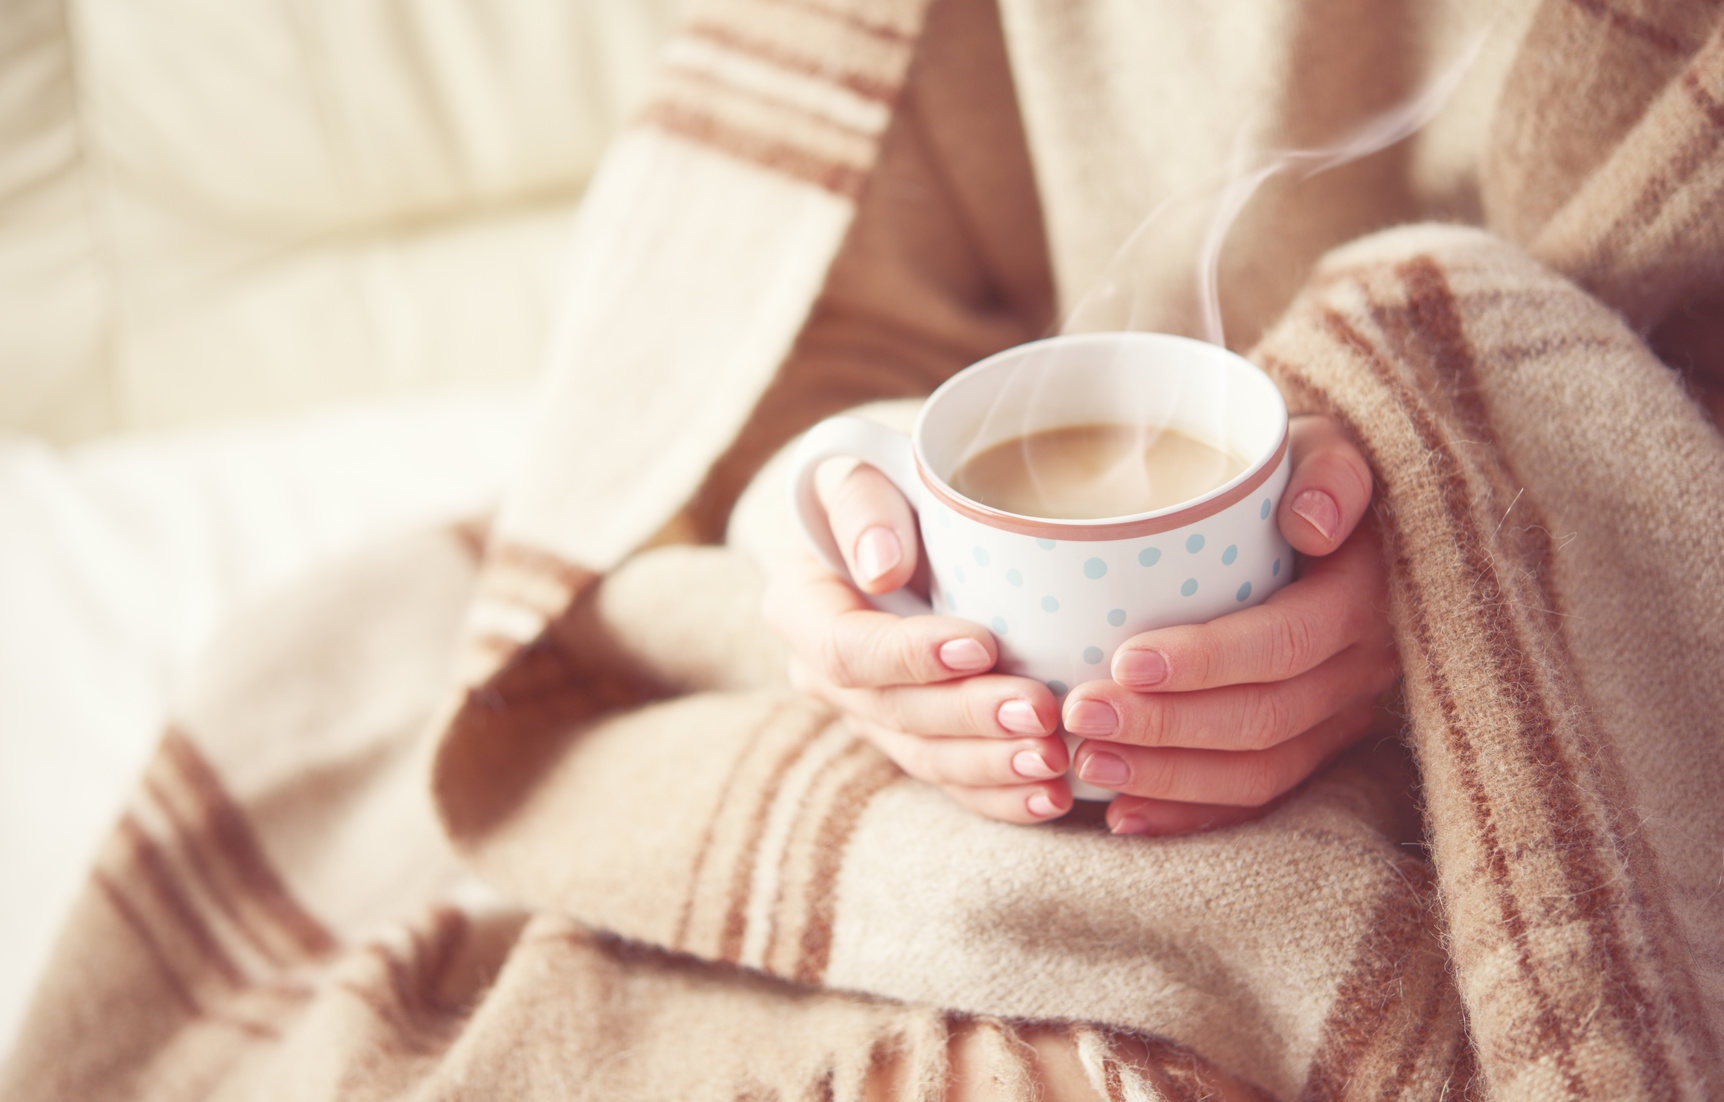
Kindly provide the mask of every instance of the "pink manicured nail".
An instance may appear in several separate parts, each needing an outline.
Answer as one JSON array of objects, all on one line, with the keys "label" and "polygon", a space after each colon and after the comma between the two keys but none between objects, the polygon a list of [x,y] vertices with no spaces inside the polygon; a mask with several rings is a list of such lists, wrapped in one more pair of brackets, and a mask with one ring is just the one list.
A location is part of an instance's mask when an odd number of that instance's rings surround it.
[{"label": "pink manicured nail", "polygon": [[1315,490],[1307,490],[1298,495],[1292,505],[1292,511],[1316,528],[1325,539],[1333,539],[1341,522],[1339,506],[1329,494]]},{"label": "pink manicured nail", "polygon": [[868,529],[859,536],[855,545],[854,560],[862,582],[870,582],[880,577],[898,564],[902,556],[900,542],[895,532],[885,526],[876,526]]},{"label": "pink manicured nail", "polygon": [[1113,672],[1115,680],[1131,688],[1149,688],[1166,680],[1169,665],[1161,653],[1153,650],[1121,650],[1116,654],[1113,665]]},{"label": "pink manicured nail", "polygon": [[1032,780],[1042,780],[1051,779],[1059,774],[1040,755],[1032,751],[1025,750],[1018,753],[1012,758],[1012,765],[1015,772],[1022,777]]},{"label": "pink manicured nail", "polygon": [[1060,814],[1059,809],[1045,793],[1038,791],[1027,798],[1026,807],[1030,814],[1038,818],[1048,818]]},{"label": "pink manicured nail", "polygon": [[[996,715],[1001,725],[1012,732],[1020,734],[1039,735],[1047,733],[1041,720],[1031,704],[1024,700],[1011,700],[1001,705]],[[1043,776],[1055,775],[1051,772]]]},{"label": "pink manicured nail", "polygon": [[1110,704],[1097,700],[1084,700],[1066,708],[1064,720],[1066,729],[1073,734],[1088,736],[1099,736],[1113,733],[1118,727],[1118,715]]},{"label": "pink manicured nail", "polygon": [[1117,835],[1126,835],[1141,834],[1147,832],[1149,828],[1149,824],[1146,818],[1135,814],[1127,814],[1122,816],[1112,825],[1111,832]]},{"label": "pink manicured nail", "polygon": [[1108,752],[1096,752],[1088,755],[1078,768],[1079,776],[1086,781],[1103,787],[1114,787],[1125,783],[1130,778],[1130,771],[1126,762],[1118,756]]},{"label": "pink manicured nail", "polygon": [[993,663],[984,645],[973,639],[963,638],[949,641],[940,646],[938,653],[940,660],[948,669],[960,673],[972,673],[987,669]]}]

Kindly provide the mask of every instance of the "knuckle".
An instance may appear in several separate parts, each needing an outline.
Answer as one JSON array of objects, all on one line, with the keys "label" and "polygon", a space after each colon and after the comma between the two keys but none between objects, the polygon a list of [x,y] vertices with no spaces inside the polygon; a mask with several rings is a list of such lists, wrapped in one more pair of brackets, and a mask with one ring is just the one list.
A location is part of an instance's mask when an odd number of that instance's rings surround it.
[{"label": "knuckle", "polygon": [[872,697],[873,705],[871,709],[877,723],[898,732],[913,733],[908,702],[903,693],[888,690],[873,692]]},{"label": "knuckle", "polygon": [[933,656],[933,648],[912,631],[900,632],[893,644],[895,666],[902,671],[902,676],[909,682],[923,684],[938,680],[940,671]]},{"label": "knuckle", "polygon": [[1250,750],[1265,750],[1282,742],[1290,732],[1292,724],[1292,707],[1285,694],[1273,691],[1255,693],[1256,699],[1249,709],[1243,731],[1245,747]]},{"label": "knuckle", "polygon": [[830,632],[821,639],[818,650],[818,667],[828,682],[835,686],[843,688],[855,688],[864,687],[856,671],[852,653],[853,645],[848,635],[838,632]]},{"label": "knuckle", "polygon": [[1267,636],[1269,649],[1267,667],[1271,680],[1278,681],[1287,679],[1310,668],[1313,663],[1315,640],[1313,625],[1307,617],[1296,613],[1284,612],[1275,619]]},{"label": "knuckle", "polygon": [[1151,697],[1134,702],[1134,706],[1129,709],[1133,717],[1137,740],[1141,745],[1155,747],[1167,745],[1174,726],[1169,703],[1159,698]]},{"label": "knuckle", "polygon": [[1266,753],[1244,754],[1236,766],[1234,802],[1237,806],[1259,807],[1278,797],[1284,789],[1282,771],[1278,766],[1274,756]]},{"label": "knuckle", "polygon": [[1132,764],[1133,782],[1131,786],[1133,794],[1148,797],[1170,799],[1177,798],[1182,775],[1179,759],[1181,755],[1170,753],[1138,754]]},{"label": "knuckle", "polygon": [[904,740],[901,750],[902,758],[899,763],[902,769],[915,778],[933,783],[939,783],[943,778],[938,755],[927,739],[913,736]]},{"label": "knuckle", "polygon": [[985,734],[995,732],[997,725],[994,710],[994,693],[985,686],[972,679],[961,684],[959,696],[959,719],[962,733],[972,733]]}]

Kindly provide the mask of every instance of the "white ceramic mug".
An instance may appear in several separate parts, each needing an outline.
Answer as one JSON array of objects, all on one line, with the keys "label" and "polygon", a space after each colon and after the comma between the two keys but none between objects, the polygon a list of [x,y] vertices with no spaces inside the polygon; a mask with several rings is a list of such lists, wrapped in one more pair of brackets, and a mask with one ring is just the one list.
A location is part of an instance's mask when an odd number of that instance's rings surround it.
[{"label": "white ceramic mug", "polygon": [[[931,605],[905,590],[873,598],[876,607],[906,615],[938,612],[968,619],[993,631],[1001,651],[996,671],[1041,679],[1059,697],[1083,681],[1107,678],[1116,647],[1141,631],[1205,621],[1261,601],[1292,577],[1293,557],[1276,524],[1276,508],[1289,478],[1288,417],[1277,388],[1258,368],[1222,347],[1171,335],[1123,332],[1060,336],[1011,348],[964,369],[939,387],[923,406],[909,438],[859,417],[835,417],[817,424],[803,438],[792,461],[792,489],[798,517],[813,546],[838,574],[848,574],[815,489],[815,471],[825,459],[854,456],[885,473],[916,509],[931,576]],[[1118,423],[1175,429],[1245,460],[1245,471],[1211,491],[1168,508],[1094,520],[1051,519],[1006,513],[959,494],[948,481],[963,462],[991,446],[1031,432],[1090,423]],[[1071,777],[1074,795],[1091,800],[1114,795]]]}]

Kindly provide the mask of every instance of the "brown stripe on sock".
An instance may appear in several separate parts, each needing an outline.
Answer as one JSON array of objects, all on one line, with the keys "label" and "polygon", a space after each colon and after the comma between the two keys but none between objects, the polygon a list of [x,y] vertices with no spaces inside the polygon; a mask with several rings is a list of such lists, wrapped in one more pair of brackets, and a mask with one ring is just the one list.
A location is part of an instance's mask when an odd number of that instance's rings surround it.
[{"label": "brown stripe on sock", "polygon": [[809,724],[805,731],[777,758],[760,789],[752,798],[753,807],[742,847],[731,870],[729,901],[720,934],[719,959],[734,964],[740,960],[746,932],[748,902],[760,848],[772,807],[789,772],[825,730],[825,716]]},{"label": "brown stripe on sock", "polygon": [[641,122],[723,154],[812,185],[852,201],[859,199],[866,174],[851,166],[827,159],[770,137],[734,127],[706,113],[661,100],[649,104],[639,116]]},{"label": "brown stripe on sock", "polygon": [[826,811],[816,843],[816,862],[811,880],[809,915],[802,932],[800,959],[793,976],[801,982],[818,983],[824,975],[831,954],[832,922],[837,908],[836,883],[847,844],[862,814],[875,796],[889,786],[904,779],[904,774],[890,761],[882,757],[854,777],[837,793]]},{"label": "brown stripe on sock", "polygon": [[775,67],[836,86],[874,103],[889,104],[896,98],[899,87],[859,72],[837,68],[828,60],[807,57],[720,23],[697,20],[681,28],[680,35],[712,44]]},{"label": "brown stripe on sock", "polygon": [[[1445,275],[1432,258],[1420,256],[1396,269],[1409,295],[1408,321],[1434,352],[1432,370],[1447,379],[1457,412],[1468,432],[1493,443],[1499,439],[1481,386],[1474,347],[1467,339]],[[1598,713],[1578,680],[1567,674],[1575,667],[1565,630],[1563,602],[1553,583],[1554,563],[1550,558],[1549,519],[1536,501],[1517,497],[1527,528],[1545,537],[1534,541],[1535,556],[1525,561],[1523,574],[1533,578],[1556,662],[1553,674],[1564,698],[1581,704],[1574,737],[1581,745],[1578,755],[1562,755],[1565,767],[1576,758],[1593,787],[1611,806],[1629,807],[1627,777],[1610,744],[1590,719]],[[1670,997],[1699,1009],[1688,997],[1687,973],[1673,964],[1672,949],[1656,931],[1675,925],[1669,905],[1659,888],[1656,856],[1638,831],[1627,837],[1612,830],[1603,836],[1624,872],[1629,896],[1649,928],[1646,933],[1666,980],[1679,988]],[[1633,1001],[1646,1006],[1646,994],[1632,978],[1636,973],[1616,913],[1589,884],[1616,880],[1596,865],[1582,870],[1565,863],[1574,904],[1599,935],[1615,971],[1626,978]],[[1557,810],[1555,828],[1560,853],[1572,853],[1576,839],[1563,835],[1580,820],[1578,800]],[[1496,458],[1508,485],[1522,485],[1511,464],[1499,454]],[[1643,1056],[1647,1056],[1656,1039],[1643,1029],[1635,1033]],[[1654,1062],[1667,1063],[1670,1057],[1660,1049]],[[1571,787],[1559,783],[1556,793],[1567,796]],[[1693,1024],[1704,1031],[1703,1015],[1697,1015]],[[1621,1011],[1635,1017],[1632,1006]],[[1551,755],[1562,753],[1553,743]]]},{"label": "brown stripe on sock", "polygon": [[[1509,885],[1508,863],[1476,757],[1460,724],[1459,711],[1440,664],[1425,661],[1417,666],[1418,673],[1427,679],[1444,723],[1443,739],[1475,820],[1477,836],[1516,968],[1536,1004],[1533,1020],[1539,1039],[1552,1048],[1560,1073],[1568,1082],[1571,1095],[1579,1090],[1570,1041],[1531,962],[1525,939],[1527,924]],[[1404,626],[1413,633],[1419,656],[1435,657],[1427,614],[1429,601],[1418,584],[1407,550],[1407,536],[1399,527],[1393,501],[1390,509],[1379,512],[1391,572],[1406,596],[1410,622]],[[1341,346],[1366,362],[1417,430],[1418,411],[1392,377],[1388,365],[1378,362],[1374,350],[1333,309],[1324,311],[1325,326]],[[1347,413],[1330,398],[1327,405],[1349,434],[1358,444],[1375,471],[1386,469],[1371,443]],[[1327,393],[1290,363],[1273,361],[1280,377],[1315,395]],[[1432,447],[1425,432],[1417,435],[1433,455],[1447,454]],[[1459,477],[1452,469],[1444,471],[1445,481]]]},{"label": "brown stripe on sock", "polygon": [[1612,29],[1667,53],[1682,55],[1691,52],[1695,46],[1684,43],[1676,34],[1645,19],[1619,10],[1599,0],[1569,0],[1572,6],[1593,17],[1602,20]]},{"label": "brown stripe on sock", "polygon": [[196,801],[196,836],[208,839],[225,862],[225,869],[243,890],[244,898],[259,906],[279,931],[286,935],[305,956],[314,957],[329,953],[337,945],[334,935],[295,899],[265,853],[260,842],[237,803],[229,797],[217,776],[188,737],[171,726],[164,734],[159,750],[162,763],[171,766],[175,776]]}]

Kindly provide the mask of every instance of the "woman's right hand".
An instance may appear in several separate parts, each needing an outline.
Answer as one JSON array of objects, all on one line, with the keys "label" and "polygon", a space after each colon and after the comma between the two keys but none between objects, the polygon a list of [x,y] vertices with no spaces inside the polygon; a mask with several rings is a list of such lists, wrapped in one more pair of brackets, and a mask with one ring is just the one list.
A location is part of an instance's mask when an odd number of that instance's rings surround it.
[{"label": "woman's right hand", "polygon": [[886,593],[910,583],[918,563],[919,541],[913,512],[898,490],[879,472],[863,464],[824,501],[833,533],[854,581],[839,577],[809,553],[780,570],[767,587],[764,605],[767,621],[790,647],[792,683],[841,711],[850,725],[912,776],[936,785],[968,810],[1001,821],[1032,823],[1057,818],[1072,807],[1067,780],[1068,751],[1056,731],[1060,711],[1053,693],[1039,680],[991,673],[998,656],[996,640],[986,629],[964,620],[939,616],[901,617],[873,609],[863,594]]}]

